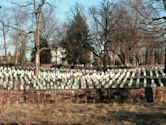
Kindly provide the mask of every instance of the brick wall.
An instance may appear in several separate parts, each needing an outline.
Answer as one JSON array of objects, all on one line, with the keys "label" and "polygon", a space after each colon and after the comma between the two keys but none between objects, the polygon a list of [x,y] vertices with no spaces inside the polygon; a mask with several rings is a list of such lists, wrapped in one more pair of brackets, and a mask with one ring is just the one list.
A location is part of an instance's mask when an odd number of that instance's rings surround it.
[{"label": "brick wall", "polygon": [[152,94],[150,89],[150,95],[148,95],[149,89],[148,91],[144,89],[111,89],[83,90],[84,89],[78,90],[62,90],[34,91],[6,91],[4,90],[0,91],[0,103],[52,103],[68,101],[79,103],[80,102],[126,102],[132,102],[130,103],[137,102],[146,102],[147,100],[150,101],[166,101],[166,88],[152,88]]},{"label": "brick wall", "polygon": [[154,96],[154,100],[157,101],[166,101],[166,88],[161,88],[163,87],[159,88],[154,88],[153,90]]}]

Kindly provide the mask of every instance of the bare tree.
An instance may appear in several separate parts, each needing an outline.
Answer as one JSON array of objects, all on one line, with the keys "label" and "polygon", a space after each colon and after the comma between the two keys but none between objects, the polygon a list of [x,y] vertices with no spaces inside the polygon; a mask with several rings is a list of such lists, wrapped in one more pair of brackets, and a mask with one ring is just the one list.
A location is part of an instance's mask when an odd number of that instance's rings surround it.
[{"label": "bare tree", "polygon": [[45,7],[45,11],[42,13],[41,18],[41,23],[40,27],[42,30],[41,29],[41,34],[42,38],[43,38],[50,42],[55,42],[55,41],[57,38],[58,33],[57,35],[58,26],[57,21],[55,15],[55,10],[53,6],[51,6],[47,7],[49,6]]},{"label": "bare tree", "polygon": [[27,50],[28,46],[28,39],[29,41],[28,33],[24,32],[23,33],[23,29],[25,29],[25,27],[28,22],[28,17],[26,15],[28,14],[25,12],[19,12],[19,10],[14,8],[13,11],[13,19],[15,27],[12,27],[12,43],[15,49],[14,56],[15,57],[14,62],[16,64],[18,63],[23,64],[26,57],[26,53],[28,49]]},{"label": "bare tree", "polygon": [[118,8],[115,13],[116,13],[117,16],[120,16],[120,18],[117,23],[116,26],[116,30],[112,33],[113,35],[113,43],[112,52],[114,52],[114,54],[118,55],[118,56],[123,64],[123,65],[127,66],[128,60],[130,56],[134,56],[132,54],[133,49],[138,42],[138,35],[137,20],[135,13],[131,12],[131,14],[130,15],[127,8],[126,10],[124,6],[119,6],[119,10]]},{"label": "bare tree", "polygon": [[[164,71],[166,74],[166,38],[165,41],[165,64]],[[166,0],[162,0],[163,2],[165,13],[166,11]],[[166,20],[166,17],[165,17],[160,18]],[[165,28],[165,35],[166,33],[166,26]],[[158,0],[156,1],[161,1],[159,0]]]},{"label": "bare tree", "polygon": [[[49,3],[45,2],[47,1],[45,0],[36,1],[38,0],[34,0],[30,1],[26,1],[24,5],[23,5],[16,3],[12,3],[18,6],[16,7],[20,7],[22,10],[20,11],[24,12],[28,12],[27,13],[26,15],[28,16],[33,14],[33,16],[31,17],[35,17],[35,18],[36,19],[33,18],[31,18],[32,20],[30,20],[32,24],[33,22],[33,20],[34,19],[34,22],[35,20],[35,31],[29,31],[29,33],[33,33],[34,35],[34,46],[35,50],[34,48],[35,54],[35,70],[34,72],[35,76],[39,77],[37,76],[39,76],[40,64],[40,52],[46,49],[47,48],[41,48],[40,50],[40,42],[41,28],[41,24],[42,20],[41,20],[43,12],[44,5]],[[30,10],[33,5],[33,12],[29,12],[29,8]]]},{"label": "bare tree", "polygon": [[[156,1],[154,0],[134,0],[136,1],[129,0],[129,6],[136,11],[137,14],[138,26],[137,25],[138,28],[141,32],[141,40],[142,45],[136,46],[139,48],[144,50],[144,54],[143,54],[145,58],[144,64],[150,63],[147,61],[150,60],[151,60],[151,63],[155,64],[155,60],[151,58],[157,58],[155,57],[156,49],[156,45],[160,45],[160,49],[162,50],[162,41],[163,41],[162,37],[164,34],[164,27],[163,29],[164,20],[156,21],[160,16],[160,11],[162,8],[160,3],[160,5],[156,5]],[[140,45],[140,42],[139,43]]]},{"label": "bare tree", "polygon": [[138,46],[142,45],[145,40],[144,35],[147,29],[146,28],[148,27],[144,26],[147,24],[142,25],[142,21],[146,21],[142,18],[140,20],[140,16],[138,12],[129,5],[134,3],[132,2],[134,1],[126,1],[122,3],[117,4],[119,5],[118,6],[114,12],[118,19],[114,27],[114,33],[113,31],[110,35],[112,39],[112,46],[111,50],[115,56],[116,57],[118,56],[121,62],[124,66],[130,65],[136,64],[140,64],[141,61],[140,61],[138,57],[141,57],[140,52],[141,54],[141,48]]},{"label": "bare tree", "polygon": [[114,10],[116,7],[115,1],[111,2],[108,0],[102,0],[99,7],[95,7],[95,6],[90,8],[90,13],[92,17],[93,21],[93,23],[95,26],[94,37],[95,35],[95,41],[94,45],[98,45],[96,47],[100,52],[103,56],[99,58],[103,58],[103,70],[105,71],[107,70],[108,60],[108,52],[109,46],[111,42],[110,35],[112,31],[111,29],[112,27],[111,26],[115,25],[110,23],[116,23],[116,21],[113,22],[112,19],[114,18],[113,15]]},{"label": "bare tree", "polygon": [[0,20],[1,28],[0,28],[2,32],[3,41],[3,45],[5,57],[5,60],[8,64],[8,59],[7,54],[8,56],[8,50],[7,37],[9,30],[9,21],[8,16],[7,16],[5,11],[3,11],[0,18],[2,18]]},{"label": "bare tree", "polygon": [[35,45],[35,75],[38,76],[39,76],[40,61],[40,27],[41,17],[43,9],[43,7],[46,1],[45,0],[41,0],[39,4],[37,6],[36,0],[33,0],[34,11],[35,15],[36,26],[36,30],[34,36],[35,36],[35,40],[34,45],[35,43],[34,47]]}]

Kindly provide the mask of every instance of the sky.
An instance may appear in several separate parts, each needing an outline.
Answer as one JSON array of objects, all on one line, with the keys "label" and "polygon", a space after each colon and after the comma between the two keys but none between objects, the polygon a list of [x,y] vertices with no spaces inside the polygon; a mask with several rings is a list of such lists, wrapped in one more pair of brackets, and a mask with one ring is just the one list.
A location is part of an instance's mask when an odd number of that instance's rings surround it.
[{"label": "sky", "polygon": [[65,20],[67,13],[70,11],[71,7],[72,7],[76,4],[74,3],[79,3],[85,7],[85,12],[87,9],[87,8],[93,5],[98,5],[101,0],[58,0],[55,2],[56,10],[54,10],[58,13],[56,15],[59,20]]},{"label": "sky", "polygon": [[[70,11],[71,7],[72,7],[77,3],[79,3],[84,6],[85,10],[87,10],[87,8],[93,5],[98,5],[101,0],[46,0],[51,4],[52,4],[56,7],[55,12],[56,10],[56,18],[60,20],[61,21],[65,20],[66,18],[67,13]],[[0,6],[5,7],[10,7],[11,3],[13,2],[21,4],[24,4],[26,0],[0,0]],[[28,0],[30,1],[32,0]],[[38,1],[40,0],[36,0]]]},{"label": "sky", "polygon": [[[67,17],[68,14],[73,6],[77,3],[78,3],[84,6],[85,12],[86,10],[85,14],[87,11],[88,7],[92,6],[93,5],[98,5],[101,0],[47,0],[48,3],[49,1],[49,3],[54,5],[55,7],[55,11],[56,15],[55,13],[56,19],[61,23],[65,21]],[[25,4],[25,1],[28,1],[26,0],[0,0],[0,5],[2,8],[1,10],[0,8],[0,12],[1,12],[3,8],[10,8],[12,2],[14,2],[20,4]],[[4,50],[1,48],[3,43],[2,35],[0,32],[0,55],[4,55]],[[13,54],[12,48],[8,49],[12,51]],[[27,0],[29,1],[31,1],[31,0]],[[36,0],[38,1],[40,0]],[[9,37],[8,39],[10,39]]]}]

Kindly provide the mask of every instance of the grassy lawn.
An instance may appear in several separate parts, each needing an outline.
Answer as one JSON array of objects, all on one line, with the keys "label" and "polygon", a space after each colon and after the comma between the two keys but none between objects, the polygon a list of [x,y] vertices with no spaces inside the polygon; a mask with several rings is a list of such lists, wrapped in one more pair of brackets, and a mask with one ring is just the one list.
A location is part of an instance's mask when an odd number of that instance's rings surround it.
[{"label": "grassy lawn", "polygon": [[166,125],[166,103],[155,103],[151,104],[147,103],[141,104],[90,104],[82,104],[64,103],[61,103],[57,104],[41,105],[19,104],[12,104],[0,105],[0,123],[13,123],[17,124],[36,125]]}]

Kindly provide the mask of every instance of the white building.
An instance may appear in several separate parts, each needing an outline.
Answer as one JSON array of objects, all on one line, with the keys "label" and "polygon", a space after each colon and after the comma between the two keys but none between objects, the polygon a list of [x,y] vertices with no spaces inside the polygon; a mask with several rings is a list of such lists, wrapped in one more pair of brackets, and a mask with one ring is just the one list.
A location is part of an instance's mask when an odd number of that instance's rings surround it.
[{"label": "white building", "polygon": [[[66,64],[65,65],[69,63],[65,60],[66,56],[66,52],[65,48],[64,48],[57,44],[57,45],[52,48],[51,51],[51,57],[52,55],[51,62],[53,64],[58,65],[62,64],[62,65]],[[94,58],[94,54],[91,52],[89,52],[89,57],[88,58],[90,59],[88,65],[90,65],[90,66],[94,63],[95,59]]]},{"label": "white building", "polygon": [[52,59],[51,58],[51,63],[58,65],[66,63],[65,62],[64,58],[66,57],[66,53],[65,49],[59,46],[54,47],[51,51]]}]

